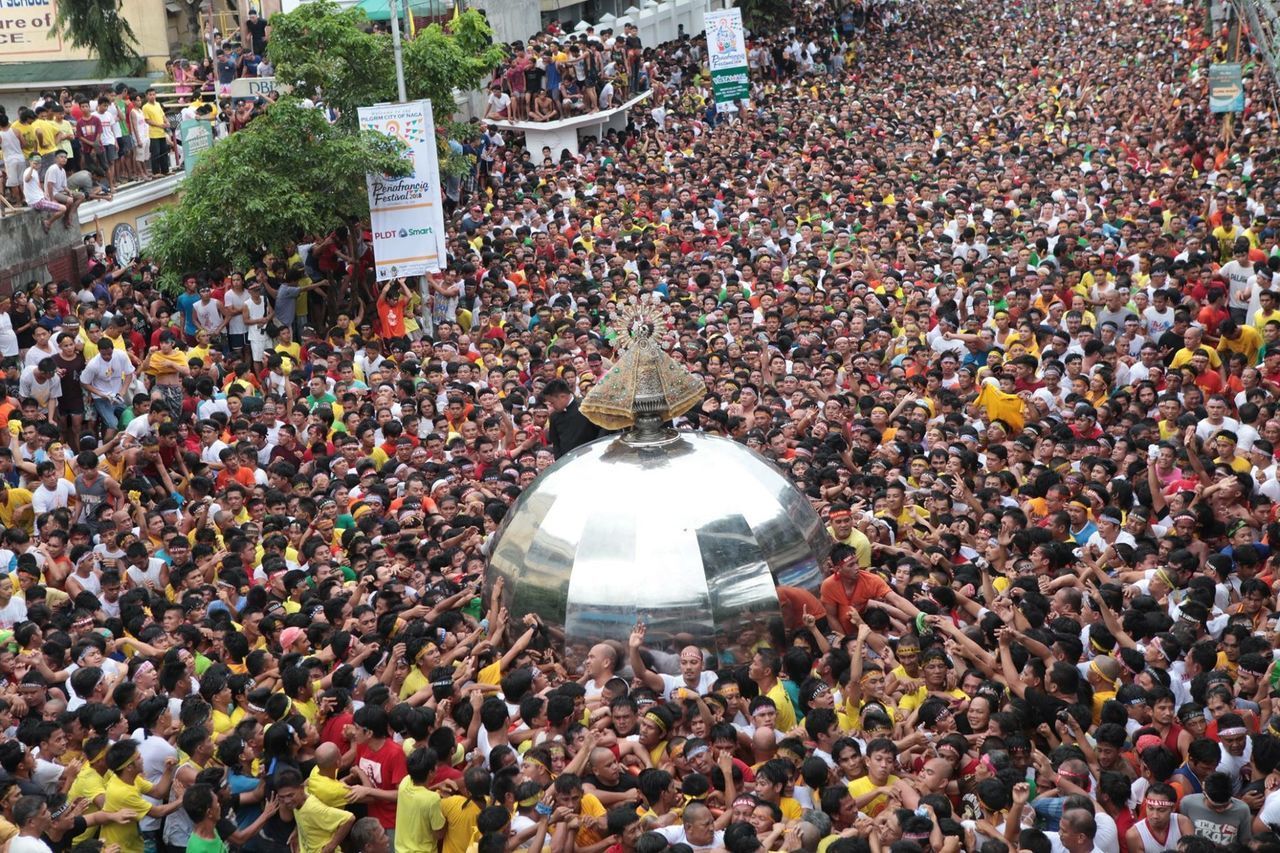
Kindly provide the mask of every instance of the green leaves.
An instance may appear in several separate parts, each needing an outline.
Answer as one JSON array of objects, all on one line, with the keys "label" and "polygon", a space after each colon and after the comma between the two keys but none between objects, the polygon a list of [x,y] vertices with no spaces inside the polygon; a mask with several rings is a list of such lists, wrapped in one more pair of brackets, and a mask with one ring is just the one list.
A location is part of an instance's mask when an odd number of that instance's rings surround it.
[{"label": "green leaves", "polygon": [[[217,143],[184,184],[179,205],[164,212],[154,227],[152,249],[167,277],[161,284],[176,287],[183,272],[244,264],[266,251],[282,252],[288,243],[368,215],[365,174],[378,171],[404,175],[409,170],[400,142],[380,134],[358,131],[358,107],[396,100],[394,61],[390,36],[367,33],[368,20],[360,8],[342,10],[330,0],[314,0],[286,14],[272,15],[268,54],[280,83],[292,85],[296,97],[319,98],[340,113],[338,124],[329,125],[322,110],[303,109],[295,98],[284,98],[246,128]],[[492,44],[492,32],[479,12],[467,11],[444,28],[433,24],[402,44],[409,98],[431,100],[437,124],[457,136],[472,130],[448,121],[456,109],[454,92],[475,89],[503,59],[503,49]],[[472,159],[439,145],[442,175],[461,175],[472,167]],[[109,0],[71,0],[78,3]]]},{"label": "green leaves", "polygon": [[738,4],[742,10],[744,24],[752,33],[767,34],[776,32],[790,25],[793,19],[793,9],[788,0],[743,0]]},{"label": "green leaves", "polygon": [[504,58],[503,48],[485,41],[492,33],[478,12],[468,11],[451,24],[454,32],[447,32],[437,23],[420,30],[414,39],[404,44],[403,53],[408,96],[412,100],[425,98],[431,101],[437,122],[447,119],[456,109],[453,92],[475,89]]},{"label": "green leaves", "polygon": [[241,268],[265,251],[281,251],[286,244],[309,234],[322,233],[354,217],[368,216],[365,173],[377,171],[405,175],[409,168],[401,142],[375,132],[352,133],[329,124],[320,110],[304,108],[293,98],[284,98],[243,130],[214,146],[183,186],[180,204],[165,211],[155,225],[152,251],[167,275],[166,286],[175,287],[183,272],[232,264]]},{"label": "green leaves", "polygon": [[391,100],[395,97],[394,67],[389,38],[364,31],[369,22],[360,8],[341,9],[329,0],[301,4],[291,13],[273,15],[270,20],[272,32],[267,51],[278,80],[295,86],[295,91],[308,97],[316,97],[322,92],[326,103],[341,111],[343,125],[356,127],[356,107]]},{"label": "green leaves", "polygon": [[[323,97],[326,104],[340,110],[342,126],[355,128],[357,107],[396,100],[394,60],[390,36],[365,32],[369,22],[360,8],[341,10],[331,0],[304,3],[291,13],[271,16],[272,35],[267,52],[280,81],[297,85],[301,94]],[[449,32],[437,24],[421,29],[414,39],[403,41],[402,50],[409,99],[430,99],[437,122],[447,119],[455,111],[454,90],[472,90],[503,60],[503,49],[492,44],[492,32],[479,12],[467,11],[450,24]]]},{"label": "green leaves", "polygon": [[133,72],[143,61],[136,49],[137,39],[128,21],[119,14],[119,0],[59,0],[53,28],[75,47],[86,48],[98,56],[98,70],[105,76],[123,72]]}]

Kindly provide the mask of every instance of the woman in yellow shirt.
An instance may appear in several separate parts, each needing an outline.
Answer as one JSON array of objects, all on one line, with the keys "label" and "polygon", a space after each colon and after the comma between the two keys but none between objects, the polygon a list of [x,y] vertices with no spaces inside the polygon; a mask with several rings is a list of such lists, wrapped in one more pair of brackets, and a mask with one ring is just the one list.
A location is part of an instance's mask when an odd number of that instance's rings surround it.
[{"label": "woman in yellow shirt", "polygon": [[488,803],[487,798],[491,780],[489,773],[482,768],[469,768],[464,774],[463,783],[468,794],[447,797],[440,803],[445,820],[445,830],[442,853],[465,853],[476,832],[476,822],[480,813]]}]

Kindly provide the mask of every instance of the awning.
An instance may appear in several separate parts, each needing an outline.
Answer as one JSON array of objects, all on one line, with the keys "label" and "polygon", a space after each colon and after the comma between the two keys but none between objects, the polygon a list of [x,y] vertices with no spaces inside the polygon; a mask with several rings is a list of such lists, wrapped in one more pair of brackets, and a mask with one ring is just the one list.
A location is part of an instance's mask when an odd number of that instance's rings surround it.
[{"label": "awning", "polygon": [[0,91],[18,91],[35,88],[52,88],[64,86],[84,86],[121,81],[142,91],[149,83],[149,78],[104,76],[99,73],[97,59],[81,60],[39,61],[0,64]]},{"label": "awning", "polygon": [[[433,18],[451,14],[454,7],[450,0],[411,0],[411,8],[415,17]],[[356,7],[362,9],[371,21],[386,21],[390,19],[389,0],[360,0]],[[404,6],[405,0],[397,0],[397,9],[401,17],[405,17]]]}]

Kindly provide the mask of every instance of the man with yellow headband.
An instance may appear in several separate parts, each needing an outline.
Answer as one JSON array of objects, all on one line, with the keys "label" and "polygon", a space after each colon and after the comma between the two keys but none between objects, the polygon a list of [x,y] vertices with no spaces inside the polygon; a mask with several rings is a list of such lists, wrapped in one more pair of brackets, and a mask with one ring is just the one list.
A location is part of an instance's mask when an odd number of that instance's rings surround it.
[{"label": "man with yellow headband", "polygon": [[441,653],[437,644],[433,640],[419,639],[406,646],[406,653],[412,655],[412,662],[410,670],[400,687],[398,694],[402,702],[430,685],[431,672],[440,665]]},{"label": "man with yellow headband", "polygon": [[143,817],[161,818],[182,807],[181,799],[154,804],[143,798],[144,793],[162,802],[168,796],[178,763],[175,757],[165,759],[163,772],[158,782],[154,785],[141,776],[142,764],[137,742],[125,738],[112,745],[103,759],[110,773],[106,778],[105,791],[102,809],[108,812],[131,811],[135,817],[127,823],[104,825],[100,831],[104,843],[118,845],[121,853],[144,853],[144,842],[139,830],[139,823]]},{"label": "man with yellow headband", "polygon": [[638,718],[639,744],[648,751],[652,763],[656,766],[660,764],[666,752],[668,737],[674,722],[672,714],[665,706],[655,705]]}]

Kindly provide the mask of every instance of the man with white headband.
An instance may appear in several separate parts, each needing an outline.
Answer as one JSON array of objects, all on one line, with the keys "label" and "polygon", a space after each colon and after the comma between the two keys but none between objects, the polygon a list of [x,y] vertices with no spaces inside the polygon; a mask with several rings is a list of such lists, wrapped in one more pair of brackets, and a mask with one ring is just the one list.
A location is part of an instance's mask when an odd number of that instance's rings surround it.
[{"label": "man with white headband", "polygon": [[1133,853],[1144,851],[1159,851],[1177,848],[1180,838],[1194,834],[1195,830],[1189,817],[1176,813],[1176,793],[1172,787],[1164,783],[1155,783],[1148,788],[1144,801],[1146,817],[1132,826],[1126,833],[1126,848]]}]

